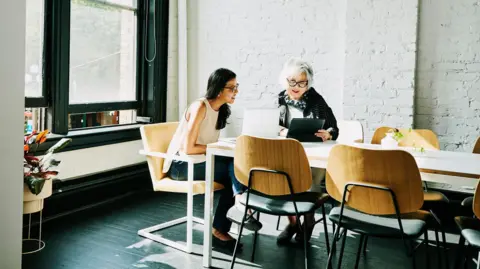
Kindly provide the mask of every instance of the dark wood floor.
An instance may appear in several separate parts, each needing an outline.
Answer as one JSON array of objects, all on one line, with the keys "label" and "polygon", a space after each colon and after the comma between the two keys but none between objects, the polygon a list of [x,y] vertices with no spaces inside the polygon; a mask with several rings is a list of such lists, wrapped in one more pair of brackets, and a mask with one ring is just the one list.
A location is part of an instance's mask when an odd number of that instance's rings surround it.
[{"label": "dark wood floor", "polygon": [[[136,235],[139,229],[177,218],[185,215],[186,196],[181,194],[142,192],[111,204],[44,223],[43,230],[43,237],[46,242],[46,247],[40,253],[23,255],[23,269],[84,269],[163,268],[202,268],[202,257],[203,225],[195,225],[194,240],[196,254],[189,255]],[[287,246],[276,246],[276,236],[279,232],[275,230],[276,218],[262,214],[261,219],[264,226],[260,233],[257,248],[255,264],[249,263],[252,243],[252,234],[243,236],[244,250],[237,260],[236,268],[303,268],[303,247],[293,243]],[[411,268],[411,260],[407,258],[401,241],[370,238],[367,255],[362,257],[359,268]],[[322,226],[318,224],[314,231],[309,250],[310,268],[325,268],[327,256]],[[342,268],[353,268],[359,236],[355,234],[348,234]],[[160,233],[168,238],[181,241],[185,240],[185,225],[178,225]],[[231,259],[231,255],[214,250],[214,268],[227,268]],[[195,200],[195,215],[203,218],[203,196],[197,196]],[[440,268],[437,263],[437,253],[432,244],[429,251],[431,268]],[[417,253],[417,268],[424,268],[425,251],[422,246]],[[458,239],[458,235],[448,235],[450,250],[450,261],[452,261],[455,245]],[[435,238],[432,232],[429,239]],[[332,231],[330,226],[330,238]]]}]

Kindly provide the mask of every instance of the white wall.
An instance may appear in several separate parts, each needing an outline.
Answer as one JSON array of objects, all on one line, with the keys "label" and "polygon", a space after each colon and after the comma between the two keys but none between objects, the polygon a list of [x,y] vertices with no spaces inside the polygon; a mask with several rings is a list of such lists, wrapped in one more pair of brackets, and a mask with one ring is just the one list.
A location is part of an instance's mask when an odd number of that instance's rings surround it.
[{"label": "white wall", "polygon": [[[365,140],[369,141],[375,129],[380,126],[426,128],[432,129],[439,134],[442,149],[471,151],[474,141],[480,134],[480,53],[479,26],[480,8],[476,0],[457,1],[453,0],[339,0],[298,1],[212,0],[197,1],[188,0],[188,98],[190,102],[201,96],[205,90],[208,76],[215,68],[228,67],[237,73],[240,84],[240,94],[232,108],[233,114],[226,135],[236,135],[240,131],[242,111],[244,107],[274,106],[276,94],[281,90],[277,83],[278,74],[284,61],[290,56],[299,56],[313,63],[315,71],[316,87],[327,100],[338,119],[352,119],[361,121],[365,131]],[[176,80],[176,74],[170,72],[169,79]]]},{"label": "white wall", "polygon": [[455,150],[471,152],[475,141],[480,135],[480,3],[476,0],[423,0],[421,8],[419,46],[419,60],[417,72],[418,79],[416,99],[416,111],[415,122],[417,127],[431,129],[439,135],[442,148],[449,150]]},{"label": "white wall", "polygon": [[25,36],[25,23],[26,5],[25,1],[5,1],[0,10],[0,34],[3,38],[0,44],[0,116],[0,125],[2,129],[0,133],[0,150],[2,157],[0,164],[1,175],[0,180],[0,268],[17,269],[21,268],[21,250],[23,198],[23,184],[22,151],[23,129],[24,95]]},{"label": "white wall", "polygon": [[82,176],[86,176],[91,174],[103,172],[125,166],[141,163],[146,161],[145,157],[137,153],[143,147],[140,139],[128,142],[90,148],[79,150],[62,152],[57,154],[58,159],[62,161],[59,167],[59,179],[66,180],[74,179]]},{"label": "white wall", "polygon": [[413,126],[414,100],[414,84],[416,52],[417,14],[417,8],[418,0],[349,0],[346,12],[346,55],[343,93],[344,119],[353,119],[361,121],[364,127],[365,141],[370,141],[376,128],[381,126],[404,127],[408,128]]},{"label": "white wall", "polygon": [[281,88],[278,84],[278,77],[284,62],[291,56],[301,57],[311,62],[314,68],[316,82],[314,86],[325,98],[337,116],[341,118],[342,110],[341,91],[343,82],[344,22],[345,0],[294,1],[222,0],[188,0],[188,66],[189,102],[203,95],[206,89],[209,73],[220,67],[228,68],[236,73],[240,86],[236,102],[232,107],[232,123],[227,128],[226,133],[230,135],[239,134],[244,107],[274,107]]}]

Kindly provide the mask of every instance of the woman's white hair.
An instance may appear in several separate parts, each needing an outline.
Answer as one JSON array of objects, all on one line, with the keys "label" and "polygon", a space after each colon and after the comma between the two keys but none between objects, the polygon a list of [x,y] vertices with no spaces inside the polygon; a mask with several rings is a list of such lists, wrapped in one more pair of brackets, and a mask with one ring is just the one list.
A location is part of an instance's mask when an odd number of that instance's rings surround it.
[{"label": "woman's white hair", "polygon": [[292,57],[286,61],[280,74],[279,78],[279,82],[286,90],[288,87],[287,78],[298,74],[305,73],[308,81],[308,88],[312,87],[314,82],[314,75],[312,66],[307,62],[299,58]]}]

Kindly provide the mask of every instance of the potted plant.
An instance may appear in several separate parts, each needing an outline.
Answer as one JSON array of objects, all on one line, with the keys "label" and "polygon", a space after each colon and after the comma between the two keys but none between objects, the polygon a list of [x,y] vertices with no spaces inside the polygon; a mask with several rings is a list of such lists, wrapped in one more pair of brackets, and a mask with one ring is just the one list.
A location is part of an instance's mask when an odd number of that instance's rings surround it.
[{"label": "potted plant", "polygon": [[44,143],[47,139],[48,130],[38,133],[34,131],[24,139],[24,214],[29,213],[37,212],[43,209],[43,199],[51,195],[52,189],[52,180],[58,175],[58,171],[54,169],[60,164],[60,161],[54,159],[54,154],[62,149],[71,142],[71,138],[66,138],[62,139],[46,151],[44,157],[36,157],[35,154],[40,144]]},{"label": "potted plant", "polygon": [[400,130],[396,128],[392,129],[391,129],[387,132],[385,137],[381,140],[381,144],[382,148],[387,149],[394,149],[398,148],[398,144],[399,142],[404,136],[400,131]]}]

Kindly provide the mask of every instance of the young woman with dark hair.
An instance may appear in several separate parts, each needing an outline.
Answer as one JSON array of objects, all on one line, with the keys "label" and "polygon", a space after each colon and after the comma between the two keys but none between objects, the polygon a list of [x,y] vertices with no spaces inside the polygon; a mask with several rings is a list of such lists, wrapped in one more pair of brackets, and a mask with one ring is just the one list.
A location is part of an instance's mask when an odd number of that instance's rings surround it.
[{"label": "young woman with dark hair", "polygon": [[[231,113],[229,105],[234,103],[236,95],[238,92],[238,84],[236,78],[236,74],[228,69],[221,68],[216,70],[210,75],[205,96],[193,102],[185,112],[169,146],[167,153],[171,154],[188,155],[197,155],[206,154],[207,144],[217,142],[220,134],[220,130],[224,128]],[[234,205],[235,200],[234,196],[244,190],[235,178],[233,164],[233,159],[224,157],[217,156],[215,159],[215,172],[214,178],[216,182],[221,183],[224,187],[221,192],[213,223],[213,243],[218,246],[227,248],[232,250],[235,246],[236,240],[228,234],[232,223],[227,217],[227,211]],[[185,162],[166,159],[164,165],[163,169],[173,180],[187,180],[188,176],[188,164]],[[205,162],[194,164],[194,180],[205,180]]]}]

